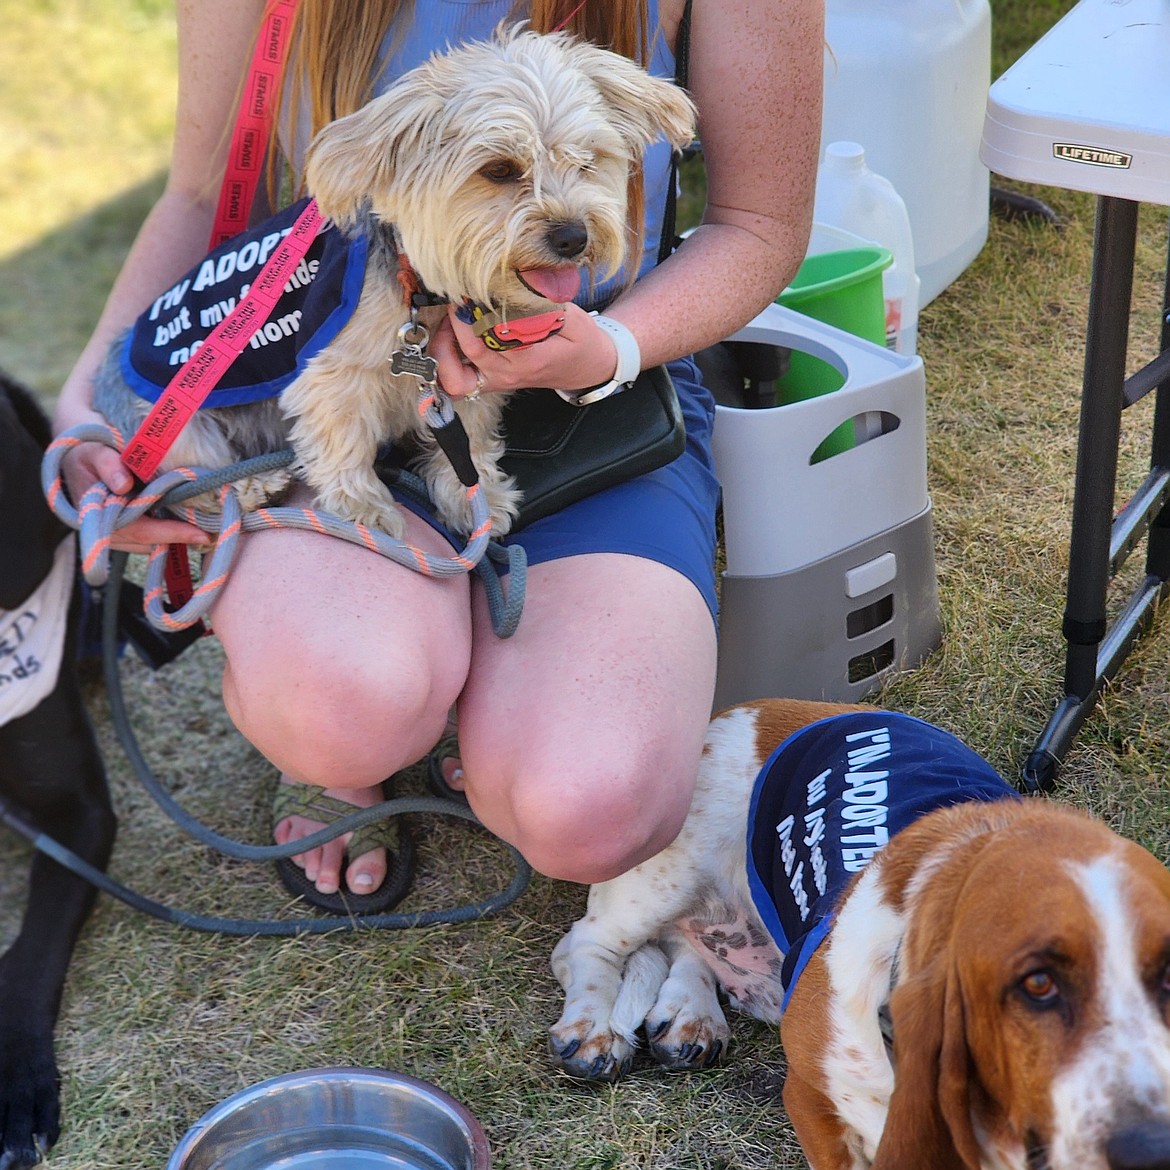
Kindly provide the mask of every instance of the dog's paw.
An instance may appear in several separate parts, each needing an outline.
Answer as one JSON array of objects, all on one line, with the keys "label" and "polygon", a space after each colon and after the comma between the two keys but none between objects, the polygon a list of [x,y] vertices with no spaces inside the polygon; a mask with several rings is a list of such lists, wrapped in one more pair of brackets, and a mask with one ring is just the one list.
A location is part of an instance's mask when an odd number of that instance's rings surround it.
[{"label": "dog's paw", "polygon": [[567,1022],[563,1019],[550,1028],[549,1050],[555,1064],[574,1079],[614,1083],[630,1070],[638,1046],[631,1038],[617,1034],[607,1028],[595,1029],[591,1021]]},{"label": "dog's paw", "polygon": [[[668,959],[657,943],[650,940],[627,954],[624,948],[615,950],[590,938],[590,924],[598,921],[592,917],[580,920],[558,943],[552,954],[553,970],[567,994],[560,1019],[550,1029],[549,1048],[555,1062],[569,1075],[582,1080],[614,1082],[630,1070],[639,1047],[638,1034],[671,968]],[[591,894],[591,912],[599,909]]]},{"label": "dog's paw", "polygon": [[318,504],[319,508],[344,520],[382,532],[395,539],[401,540],[405,536],[406,528],[405,519],[400,508],[379,483],[368,490],[357,492],[347,492],[336,488],[318,493]]},{"label": "dog's paw", "polygon": [[244,512],[280,503],[287,494],[292,482],[292,473],[287,469],[277,469],[272,471],[248,477],[235,481],[232,486]]},{"label": "dog's paw", "polygon": [[718,1061],[728,1045],[730,1030],[712,989],[711,996],[700,995],[696,1003],[695,987],[682,988],[668,980],[644,1025],[651,1057],[660,1065],[670,1071],[694,1071],[710,1067]]},{"label": "dog's paw", "polygon": [[6,1023],[0,1030],[0,1167],[19,1169],[36,1165],[59,1137],[59,1076],[53,1053],[51,1033],[35,1029],[26,1034],[23,1025]]},{"label": "dog's paw", "polygon": [[709,1067],[717,1061],[727,1046],[730,1033],[718,996],[718,987],[713,970],[683,941],[675,936],[668,944],[671,958],[669,975],[659,986],[655,1001],[644,1016],[644,1029],[652,1057],[661,1066],[671,1071],[693,1071]]},{"label": "dog's paw", "polygon": [[706,1019],[680,1020],[676,1019],[648,1020],[646,1025],[650,1053],[657,1064],[670,1071],[696,1071],[710,1067],[718,1061],[728,1044],[729,1030],[724,1020]]}]

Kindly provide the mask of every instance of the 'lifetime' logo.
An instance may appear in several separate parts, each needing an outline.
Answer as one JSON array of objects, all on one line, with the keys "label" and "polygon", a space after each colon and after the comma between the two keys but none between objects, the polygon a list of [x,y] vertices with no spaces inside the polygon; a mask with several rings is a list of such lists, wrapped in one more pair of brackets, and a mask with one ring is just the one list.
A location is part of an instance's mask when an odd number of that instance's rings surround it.
[{"label": "'lifetime' logo", "polygon": [[1131,154],[1078,144],[1066,143],[1053,143],[1053,157],[1067,161],[1116,169],[1128,169],[1133,161]]}]

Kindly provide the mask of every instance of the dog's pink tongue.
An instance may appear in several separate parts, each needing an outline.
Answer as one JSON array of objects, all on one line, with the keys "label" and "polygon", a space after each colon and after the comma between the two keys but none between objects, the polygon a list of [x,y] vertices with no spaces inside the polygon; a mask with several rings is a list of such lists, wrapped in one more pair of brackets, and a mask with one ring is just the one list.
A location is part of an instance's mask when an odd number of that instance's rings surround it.
[{"label": "dog's pink tongue", "polygon": [[551,301],[560,303],[570,301],[576,296],[580,286],[580,271],[575,265],[563,265],[550,268],[537,268],[521,270],[520,275],[523,280],[531,289],[544,296]]}]

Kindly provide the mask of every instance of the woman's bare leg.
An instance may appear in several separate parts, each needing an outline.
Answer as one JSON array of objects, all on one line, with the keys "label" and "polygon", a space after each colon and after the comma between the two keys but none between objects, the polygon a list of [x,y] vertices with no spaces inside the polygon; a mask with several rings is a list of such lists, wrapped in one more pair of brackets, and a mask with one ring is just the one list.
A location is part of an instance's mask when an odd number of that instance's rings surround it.
[{"label": "woman's bare leg", "polygon": [[675,571],[648,559],[616,554],[588,554],[531,567],[523,616],[515,636],[502,642],[491,631],[482,590],[474,589],[475,641],[471,670],[457,710],[464,786],[473,809],[489,829],[518,848],[536,869],[547,875],[585,883],[607,880],[660,851],[676,836],[689,808],[714,690],[716,639],[712,616],[696,587]]},{"label": "woman's bare leg", "polygon": [[[248,534],[224,594],[213,611],[213,625],[228,657],[222,686],[227,710],[243,734],[289,778],[323,787],[329,794],[363,807],[382,799],[377,785],[394,772],[417,761],[441,735],[450,706],[464,685],[470,653],[471,626],[466,576],[432,579],[355,545],[315,533],[286,529]],[[339,889],[345,837],[297,858],[324,894]],[[354,893],[370,892],[381,884],[387,870],[384,850],[375,850],[349,865],[345,882]],[[407,540],[430,552],[450,556],[451,547],[424,522],[409,516]],[[319,828],[319,823],[296,817],[278,825],[276,839],[283,843]]]}]

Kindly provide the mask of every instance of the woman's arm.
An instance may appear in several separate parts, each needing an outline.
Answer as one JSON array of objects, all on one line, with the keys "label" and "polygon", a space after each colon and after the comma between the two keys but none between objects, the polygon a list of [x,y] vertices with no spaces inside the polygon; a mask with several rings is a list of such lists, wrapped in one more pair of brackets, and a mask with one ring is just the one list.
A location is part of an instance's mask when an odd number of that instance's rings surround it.
[{"label": "woman's arm", "polygon": [[[688,87],[696,101],[708,182],[707,205],[703,220],[678,251],[618,298],[606,313],[628,327],[639,343],[644,368],[696,351],[733,333],[773,300],[795,275],[808,244],[820,138],[823,73],[823,0],[694,0]],[[461,348],[483,372],[490,390],[505,390],[540,384],[575,389],[608,381],[615,369],[616,353],[610,339],[580,310],[571,313],[561,333],[527,350],[494,353],[479,343],[461,323],[453,323]],[[475,373],[446,360],[440,373],[458,396],[474,390]]]},{"label": "woman's arm", "polygon": [[[180,0],[178,7],[178,98],[172,159],[164,192],[144,221],[111,290],[95,330],[63,386],[55,409],[54,428],[58,432],[83,422],[101,421],[91,407],[91,381],[110,344],[149,304],[206,253],[241,83],[264,6],[263,0]],[[64,468],[74,500],[98,478],[118,493],[128,490],[134,481],[113,450],[97,444],[83,444],[65,459]],[[120,533],[119,547],[142,552],[150,542],[205,541],[198,529],[180,522],[139,520]]]},{"label": "woman's arm", "polygon": [[756,315],[791,281],[804,257],[810,233],[820,135],[823,76],[823,0],[721,0],[719,4],[697,0],[693,5],[689,86],[699,111],[699,132],[707,176],[707,202],[703,220],[675,254],[649,274],[607,311],[636,333],[646,366],[659,363],[722,340]]}]

